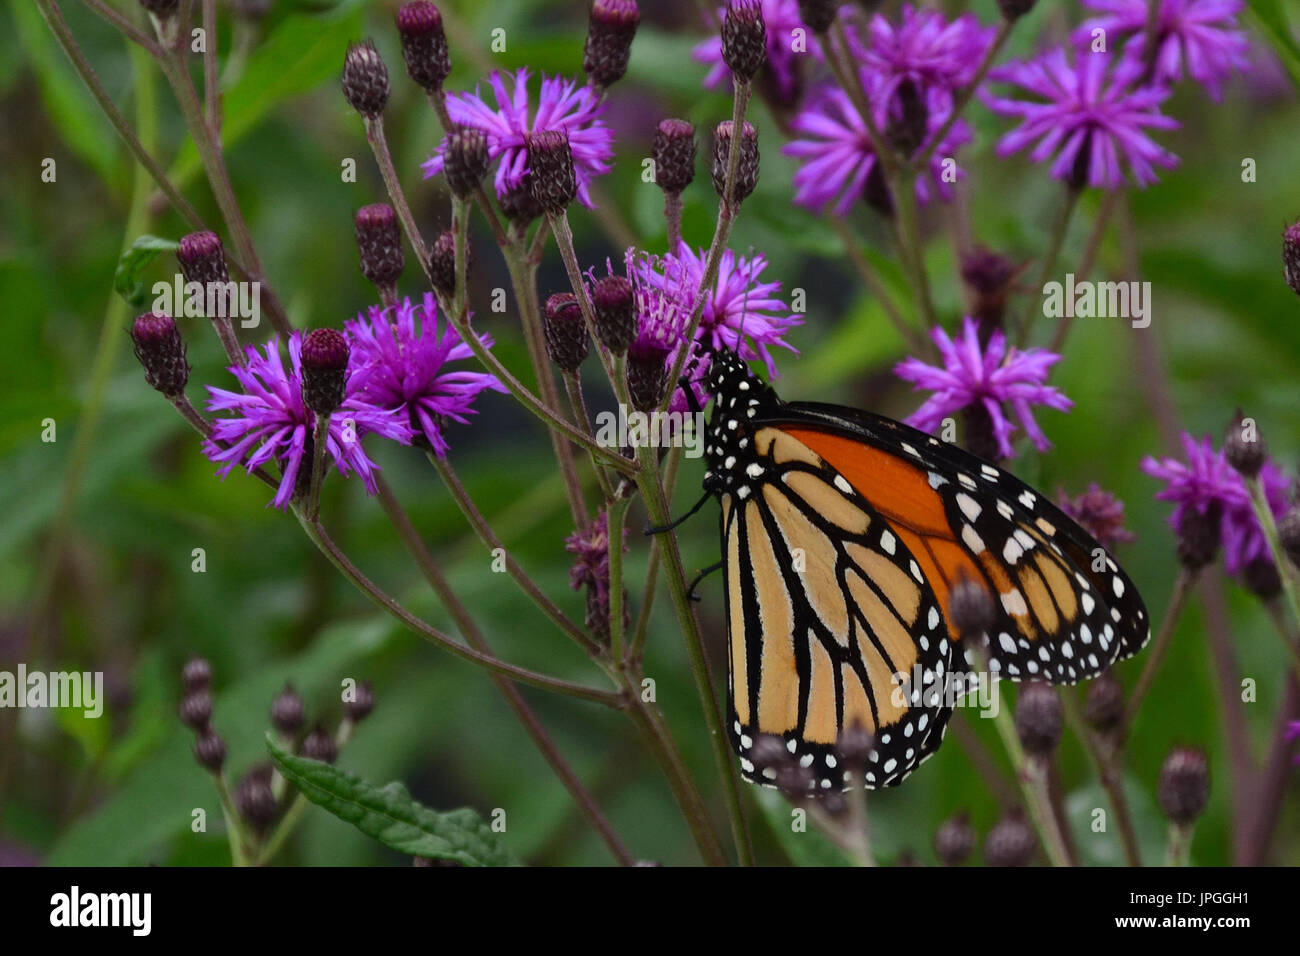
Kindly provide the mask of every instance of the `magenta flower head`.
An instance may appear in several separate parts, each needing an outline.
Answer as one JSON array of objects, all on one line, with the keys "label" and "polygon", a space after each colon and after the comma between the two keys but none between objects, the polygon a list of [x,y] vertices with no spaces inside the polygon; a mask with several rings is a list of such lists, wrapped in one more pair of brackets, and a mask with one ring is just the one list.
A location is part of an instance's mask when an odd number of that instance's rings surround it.
[{"label": "magenta flower head", "polygon": [[1050,367],[1061,359],[1059,355],[1043,349],[1008,350],[1004,333],[999,329],[990,334],[987,346],[981,348],[977,323],[967,316],[958,336],[952,340],[942,328],[933,329],[932,336],[943,361],[943,367],[932,366],[911,357],[895,367],[895,373],[917,389],[934,392],[906,422],[930,433],[938,429],[946,416],[974,406],[987,414],[1000,458],[1012,458],[1013,452],[1009,439],[1016,426],[1007,417],[1002,408],[1007,404],[1040,452],[1052,447],[1032,415],[1031,404],[1068,412],[1074,404],[1060,391],[1045,384]]},{"label": "magenta flower head", "polygon": [[[757,79],[768,88],[778,103],[791,106],[798,98],[802,87],[801,59],[810,56],[820,58],[821,54],[817,40],[802,21],[797,0],[762,0],[759,5],[766,30],[766,56]],[[723,43],[720,33],[716,32],[713,36],[698,45],[693,52],[693,59],[710,67],[704,81],[705,88],[716,88],[729,82],[732,74],[723,57]],[[718,23],[724,22],[727,12],[727,6],[717,8]],[[802,37],[802,46],[796,43],[796,37]]]},{"label": "magenta flower head", "polygon": [[1136,536],[1125,527],[1125,504],[1111,493],[1103,489],[1095,482],[1091,482],[1085,492],[1075,498],[1071,498],[1062,490],[1058,492],[1058,505],[1100,544],[1109,550],[1114,550],[1115,545],[1134,541]]},{"label": "magenta flower head", "polygon": [[1237,29],[1237,16],[1245,5],[1241,0],[1157,0],[1154,24],[1154,58],[1149,55],[1147,46],[1152,14],[1148,0],[1083,0],[1083,5],[1101,14],[1083,22],[1074,35],[1074,41],[1080,50],[1090,49],[1096,30],[1104,30],[1108,45],[1124,42],[1123,60],[1145,75],[1150,69],[1150,77],[1158,84],[1169,85],[1183,79],[1184,72],[1203,87],[1214,100],[1220,100],[1222,81],[1232,73],[1249,67],[1249,42],[1243,32]]},{"label": "magenta flower head", "polygon": [[[1175,506],[1169,522],[1179,537],[1184,537],[1189,525],[1189,518],[1202,519],[1208,518],[1217,524],[1223,523],[1220,516],[1230,513],[1239,514],[1250,509],[1250,501],[1241,477],[1227,462],[1222,452],[1214,450],[1211,439],[1207,436],[1198,441],[1185,432],[1181,437],[1186,461],[1169,458],[1160,461],[1150,455],[1141,462],[1142,471],[1166,484],[1156,495],[1156,499],[1174,502]],[[1191,525],[1201,524],[1199,520],[1190,520]]]},{"label": "magenta flower head", "polygon": [[[528,91],[530,72],[525,67],[510,75],[494,71],[488,80],[496,105],[494,109],[477,92],[448,95],[446,104],[452,121],[457,125],[477,127],[487,134],[489,159],[500,160],[494,183],[498,196],[509,196],[523,184],[528,172],[527,136],[535,132],[561,130],[567,134],[577,178],[577,200],[587,207],[594,206],[587,191],[591,181],[611,170],[613,132],[599,119],[607,107],[594,89],[560,77],[542,77],[537,103],[534,109]],[[439,174],[445,166],[442,146],[422,165],[426,178]]]},{"label": "magenta flower head", "polygon": [[1158,145],[1147,134],[1148,129],[1174,129],[1180,124],[1160,112],[1160,106],[1170,93],[1163,87],[1134,85],[1138,75],[1132,66],[1100,53],[1077,53],[1072,64],[1065,50],[1058,48],[1031,62],[1010,64],[990,72],[993,79],[1015,84],[1044,101],[1016,100],[983,95],[988,107],[999,114],[1022,117],[1023,123],[998,143],[997,154],[1007,156],[1037,142],[1029,158],[1038,163],[1054,157],[1050,175],[1077,188],[1088,186],[1113,190],[1124,184],[1124,166],[1135,184],[1143,187],[1157,181],[1156,168],[1170,169],[1177,165],[1178,158]]},{"label": "magenta flower head", "polygon": [[[229,368],[244,390],[235,392],[209,386],[208,410],[233,412],[232,416],[213,419],[213,439],[204,443],[204,452],[212,461],[222,464],[217,473],[223,478],[239,463],[249,471],[277,460],[284,470],[272,505],[283,510],[289,506],[301,481],[306,479],[311,467],[315,415],[304,402],[302,391],[301,333],[294,331],[288,341],[290,368],[285,369],[277,337],[266,345],[264,354],[254,346],[246,347],[248,365]],[[373,406],[357,396],[355,374],[349,373],[343,401],[330,418],[326,450],[340,473],[358,472],[370,494],[375,493],[374,473],[379,467],[365,454],[361,439],[370,432],[409,445],[412,433],[403,414]]]},{"label": "magenta flower head", "polygon": [[904,5],[897,26],[880,13],[870,19],[865,40],[854,31],[849,34],[855,60],[863,65],[864,71],[880,81],[875,95],[893,101],[904,81],[909,81],[926,94],[935,94],[945,114],[951,109],[954,92],[973,80],[996,32],[994,27],[982,27],[974,14],[964,14],[950,21],[938,12]]},{"label": "magenta flower head", "polygon": [[[439,330],[435,296],[426,292],[421,303],[414,306],[408,298],[387,309],[373,306],[345,326],[352,341],[353,369],[349,385],[358,397],[408,423],[417,441],[427,444],[440,458],[446,455],[448,448],[443,432],[448,420],[466,424],[475,399],[483,390],[507,391],[494,375],[466,370],[447,370],[447,363],[471,358],[473,352],[450,323]],[[478,339],[486,347],[492,346],[491,338],[485,335]]]},{"label": "magenta flower head", "polygon": [[[782,152],[799,160],[801,164],[793,178],[795,203],[818,210],[832,203],[836,214],[842,216],[866,194],[877,160],[865,122],[847,94],[838,87],[826,87],[792,118],[791,127],[798,136],[783,147]],[[937,197],[947,201],[951,196],[951,187],[943,180],[944,160],[972,138],[969,126],[959,118],[930,159],[930,176],[916,176],[915,189],[918,201],[924,205]],[[928,93],[927,133],[923,145],[927,145],[945,121],[951,106],[940,102],[946,93]],[[878,129],[886,126],[891,112],[897,105],[882,94],[882,81],[864,73],[864,80],[875,85],[870,94]]]},{"label": "magenta flower head", "polygon": [[[1265,536],[1242,482],[1242,488],[1246,501],[1231,504],[1223,509],[1221,534],[1225,570],[1230,574],[1240,574],[1257,561],[1263,561],[1272,565],[1272,556]],[[1280,522],[1289,508],[1291,484],[1279,468],[1270,460],[1265,462],[1258,475],[1270,510],[1276,522]]]},{"label": "magenta flower head", "polygon": [[[691,348],[683,367],[683,376],[687,378],[697,406],[702,408],[707,402],[707,392],[704,383],[709,365],[709,356],[698,347],[698,337],[687,346],[685,336],[692,314],[698,283],[693,283],[673,256],[657,257],[628,248],[624,261],[626,273],[632,284],[636,334],[628,350],[628,383],[633,392],[640,393],[640,402],[634,394],[634,404],[656,405],[667,391],[666,368],[675,362],[683,347]],[[668,410],[682,413],[690,408],[685,391],[675,382]]]}]

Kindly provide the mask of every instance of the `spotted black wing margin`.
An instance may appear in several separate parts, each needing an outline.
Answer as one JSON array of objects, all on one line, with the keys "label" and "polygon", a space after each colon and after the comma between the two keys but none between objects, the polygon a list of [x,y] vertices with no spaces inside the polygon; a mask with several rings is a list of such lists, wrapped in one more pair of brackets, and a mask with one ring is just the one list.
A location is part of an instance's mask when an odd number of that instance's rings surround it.
[{"label": "spotted black wing margin", "polygon": [[[942,502],[955,540],[972,555],[971,541],[989,550],[979,565],[986,579],[1000,567],[1018,585],[1023,574],[1034,585],[1031,591],[1017,587],[1026,598],[998,608],[998,620],[989,634],[991,667],[1014,679],[1042,679],[1069,683],[1098,674],[1117,660],[1133,656],[1150,638],[1150,620],[1137,588],[1111,555],[1060,508],[1010,473],[903,423],[854,409],[819,403],[780,403],[755,424],[795,425],[855,439],[922,469]],[[1034,561],[1035,577],[1026,573],[1027,561]]]}]

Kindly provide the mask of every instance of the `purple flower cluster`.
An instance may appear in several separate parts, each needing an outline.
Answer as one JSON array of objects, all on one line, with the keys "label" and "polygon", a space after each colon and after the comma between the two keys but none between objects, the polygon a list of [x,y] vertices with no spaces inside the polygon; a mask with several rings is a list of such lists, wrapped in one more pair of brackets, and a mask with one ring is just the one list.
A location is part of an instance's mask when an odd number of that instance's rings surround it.
[{"label": "purple flower cluster", "polygon": [[[1166,484],[1156,495],[1157,499],[1174,502],[1175,508],[1170,517],[1171,527],[1181,535],[1189,511],[1204,516],[1214,511],[1221,515],[1219,527],[1225,569],[1231,574],[1239,574],[1255,561],[1271,559],[1266,539],[1251,505],[1251,499],[1241,475],[1229,465],[1222,450],[1215,450],[1209,436],[1197,440],[1185,432],[1182,436],[1185,460],[1145,458],[1141,465],[1143,471]],[[1285,515],[1289,502],[1290,482],[1272,461],[1266,461],[1259,474],[1270,509],[1276,520]]]},{"label": "purple flower cluster", "polygon": [[[822,55],[818,42],[804,24],[799,12],[797,0],[761,0],[760,6],[766,30],[766,56],[761,76],[779,103],[789,105],[797,99],[802,88],[801,59],[808,57],[819,59]],[[730,71],[723,59],[721,35],[715,31],[714,35],[697,45],[693,53],[693,59],[710,67],[704,81],[706,88],[717,88],[730,81]],[[726,7],[717,10],[719,22],[726,16]],[[796,47],[796,37],[802,38],[802,46]]]},{"label": "purple flower cluster", "polygon": [[[737,256],[730,250],[722,251],[717,277],[712,286],[703,290],[701,316],[686,369],[700,404],[704,402],[703,382],[707,375],[710,351],[722,347],[732,348],[745,360],[762,359],[770,377],[779,377],[770,348],[779,346],[795,352],[784,336],[803,321],[779,296],[780,282],[760,280],[769,263],[761,254],[750,257]],[[674,361],[695,306],[707,266],[707,250],[693,250],[683,241],[674,253],[657,258],[630,249],[625,258],[626,273],[633,283],[638,333],[632,352],[664,351]],[[679,411],[688,407],[684,393],[678,388],[669,407]]]},{"label": "purple flower cluster", "polygon": [[[446,363],[470,357],[470,349],[450,325],[438,332],[435,299],[427,294],[421,307],[406,300],[391,309],[371,308],[366,314],[346,324],[350,354],[343,402],[330,418],[326,450],[340,474],[359,473],[369,493],[374,493],[376,464],[365,453],[361,440],[370,433],[404,444],[423,440],[440,456],[448,450],[442,429],[446,420],[466,422],[474,399],[483,389],[505,390],[495,377],[480,373],[444,369]],[[273,461],[281,464],[282,476],[272,505],[285,510],[308,478],[317,418],[302,398],[301,332],[293,332],[288,340],[289,368],[284,365],[277,337],[263,350],[247,347],[248,366],[231,366],[242,392],[210,387],[209,410],[233,413],[213,421],[213,439],[203,445],[208,458],[222,465],[218,472],[223,478],[239,463],[250,472]]]},{"label": "purple flower cluster", "polygon": [[[528,90],[530,71],[525,67],[510,75],[495,70],[488,79],[496,106],[492,107],[483,99],[478,91],[447,95],[447,109],[454,124],[476,127],[486,132],[490,159],[501,159],[493,181],[499,198],[521,188],[528,173],[526,139],[530,133],[546,130],[562,130],[567,134],[576,173],[578,201],[589,208],[594,205],[588,192],[591,181],[611,170],[613,133],[600,119],[607,105],[593,88],[559,77],[542,77],[537,103],[533,109]],[[440,173],[444,166],[442,145],[422,166],[427,179]]]},{"label": "purple flower cluster", "polygon": [[1061,391],[1045,384],[1051,366],[1060,360],[1060,356],[1044,349],[1008,349],[1005,334],[1000,330],[993,331],[986,346],[981,346],[977,323],[967,316],[959,334],[953,339],[941,328],[933,329],[932,336],[944,364],[938,368],[911,357],[896,366],[895,373],[918,389],[934,392],[906,422],[925,431],[936,432],[945,417],[974,405],[988,413],[1000,457],[1013,458],[1010,435],[1016,428],[1002,408],[1008,405],[1038,450],[1045,451],[1051,446],[1034,418],[1030,405],[1040,405],[1068,412],[1074,405]]},{"label": "purple flower cluster", "polygon": [[[881,131],[909,111],[925,114],[915,120],[925,131],[919,149],[927,149],[951,114],[957,92],[972,82],[995,32],[981,26],[972,14],[949,20],[937,12],[904,7],[897,25],[879,13],[870,19],[864,34],[848,29],[850,50],[866,100],[872,104],[871,122]],[[803,161],[794,178],[795,202],[817,210],[833,203],[834,214],[844,216],[854,203],[868,194],[877,160],[865,120],[849,95],[836,84],[823,84],[789,124],[797,135],[782,151]],[[950,181],[944,177],[945,161],[973,137],[969,126],[959,119],[934,149],[928,175],[915,178],[916,199],[922,204],[951,197]],[[953,171],[958,179],[962,174],[959,167]]]},{"label": "purple flower cluster", "polygon": [[[234,412],[233,416],[214,419],[212,439],[204,443],[204,451],[211,460],[221,464],[218,474],[223,478],[239,463],[250,472],[275,460],[282,464],[282,478],[272,503],[283,510],[289,506],[301,477],[304,481],[311,467],[315,415],[305,404],[302,394],[301,332],[293,332],[288,341],[290,368],[285,369],[278,336],[266,344],[264,353],[253,346],[246,348],[247,365],[229,367],[242,389],[240,393],[210,386],[209,410]],[[361,438],[372,432],[404,444],[410,444],[411,430],[398,410],[378,408],[359,399],[350,383],[343,402],[330,418],[326,450],[341,474],[359,473],[370,494],[375,492],[374,472],[378,469],[362,448]]]},{"label": "purple flower cluster", "polygon": [[1185,73],[1202,86],[1215,101],[1220,100],[1223,82],[1231,73],[1249,68],[1249,43],[1244,33],[1236,28],[1236,19],[1244,6],[1243,0],[1159,0],[1154,15],[1148,0],[1083,0],[1083,5],[1101,14],[1083,22],[1073,36],[1079,50],[1091,49],[1097,30],[1103,31],[1108,43],[1123,42],[1123,62],[1160,85],[1171,85],[1181,80]]},{"label": "purple flower cluster", "polygon": [[1088,186],[1115,190],[1124,183],[1124,166],[1137,186],[1157,182],[1156,168],[1173,169],[1178,159],[1147,136],[1147,129],[1174,129],[1179,123],[1161,113],[1159,106],[1170,95],[1166,87],[1140,85],[1138,68],[1101,53],[1078,52],[1072,58],[1060,47],[1030,62],[1010,64],[990,72],[990,78],[1018,85],[1040,100],[1017,100],[984,95],[984,102],[996,113],[1022,118],[1021,125],[998,142],[997,154],[1005,157],[1036,142],[1029,158],[1038,163],[1052,158],[1051,175],[1078,188]]},{"label": "purple flower cluster", "polygon": [[[373,307],[344,326],[352,343],[355,370],[348,384],[358,397],[378,407],[405,412],[415,434],[423,438],[440,458],[448,452],[443,432],[445,419],[467,424],[473,402],[482,390],[508,391],[493,374],[444,368],[448,363],[471,358],[472,351],[449,322],[439,332],[436,299],[428,292],[420,305],[413,305],[408,298],[388,309]],[[494,343],[484,334],[478,339],[488,349]]]}]

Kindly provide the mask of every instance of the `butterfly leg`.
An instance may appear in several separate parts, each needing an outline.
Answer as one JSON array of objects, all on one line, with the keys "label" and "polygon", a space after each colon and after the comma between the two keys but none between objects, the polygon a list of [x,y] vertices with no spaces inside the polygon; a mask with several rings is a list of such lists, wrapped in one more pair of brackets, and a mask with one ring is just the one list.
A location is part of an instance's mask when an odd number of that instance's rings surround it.
[{"label": "butterfly leg", "polygon": [[696,591],[697,586],[710,574],[722,568],[723,562],[719,561],[706,568],[701,570],[691,582],[688,588],[688,597],[695,602],[701,600],[700,596]]},{"label": "butterfly leg", "polygon": [[642,533],[648,535],[655,535],[665,533],[675,529],[695,514],[713,495],[713,491],[706,491],[699,501],[685,513],[665,525],[655,526],[647,526]]}]

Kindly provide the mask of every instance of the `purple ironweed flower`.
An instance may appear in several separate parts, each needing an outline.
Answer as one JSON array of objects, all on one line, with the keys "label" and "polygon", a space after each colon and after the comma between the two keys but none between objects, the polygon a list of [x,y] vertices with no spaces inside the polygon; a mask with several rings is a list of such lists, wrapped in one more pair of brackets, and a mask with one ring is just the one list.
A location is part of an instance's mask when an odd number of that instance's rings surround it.
[{"label": "purple ironweed flower", "polygon": [[[585,621],[588,628],[598,636],[607,637],[610,612],[610,572],[609,559],[611,543],[609,539],[607,511],[602,510],[588,527],[576,531],[566,538],[565,549],[576,556],[570,574],[570,585],[575,590],[587,587],[587,609]],[[617,545],[626,551],[627,527]],[[626,602],[624,602],[624,625],[629,621]]]},{"label": "purple ironweed flower", "polygon": [[1186,515],[1193,511],[1202,516],[1213,511],[1224,513],[1250,507],[1249,498],[1240,476],[1226,461],[1221,451],[1215,451],[1208,435],[1198,441],[1185,432],[1181,437],[1186,458],[1185,462],[1170,458],[1159,460],[1149,455],[1141,463],[1142,471],[1166,483],[1156,495],[1157,499],[1175,502],[1175,509],[1170,518],[1171,527],[1181,536]]},{"label": "purple ironweed flower", "polygon": [[[802,21],[797,0],[761,0],[761,8],[766,30],[766,60],[759,74],[771,85],[777,101],[787,104],[795,101],[801,88],[800,57],[811,55],[820,59],[821,53],[819,43]],[[731,72],[723,60],[721,35],[715,32],[713,36],[696,46],[692,58],[711,67],[704,81],[705,88],[714,88],[722,85],[730,80]],[[805,52],[796,52],[795,36],[802,36]],[[718,8],[718,21],[722,21],[726,14],[726,6]]]},{"label": "purple ironweed flower", "polygon": [[1116,544],[1134,541],[1136,536],[1125,527],[1125,507],[1123,501],[1103,489],[1095,482],[1091,482],[1085,492],[1075,498],[1071,498],[1061,489],[1058,493],[1058,504],[1065,513],[1073,519],[1105,548],[1112,551]]},{"label": "purple ironweed flower", "polygon": [[[288,341],[290,366],[286,371],[276,336],[266,345],[264,354],[254,346],[246,347],[247,367],[233,366],[229,369],[244,391],[234,392],[209,386],[208,410],[233,412],[234,416],[213,419],[213,440],[204,442],[204,453],[222,466],[217,473],[223,478],[239,463],[250,472],[275,459],[283,464],[283,477],[271,504],[284,510],[291,503],[301,471],[311,467],[315,414],[306,406],[302,394],[301,332],[293,332]],[[376,407],[357,396],[357,376],[349,375],[344,400],[329,420],[327,450],[341,474],[359,473],[369,493],[375,493],[374,471],[379,467],[365,454],[360,439],[371,432],[408,445],[413,435],[404,415],[393,410]]]},{"label": "purple ironweed flower", "polygon": [[[425,293],[422,303],[414,306],[408,298],[388,309],[375,306],[344,325],[352,341],[353,359],[349,388],[361,399],[408,422],[413,434],[427,443],[440,458],[449,450],[443,434],[446,419],[467,424],[473,401],[485,388],[505,393],[505,387],[492,374],[463,370],[446,370],[447,363],[472,357],[470,348],[450,322],[439,331],[436,301],[432,293]],[[493,345],[490,336],[478,337],[485,348]]]},{"label": "purple ironweed flower", "polygon": [[1023,118],[1022,125],[1002,138],[997,147],[999,156],[1007,156],[1037,141],[1029,159],[1039,163],[1055,156],[1050,175],[1077,187],[1117,188],[1125,181],[1121,165],[1127,164],[1133,182],[1142,187],[1157,181],[1155,167],[1167,169],[1177,166],[1178,158],[1155,143],[1146,133],[1147,128],[1172,129],[1180,124],[1160,112],[1159,106],[1170,94],[1164,87],[1134,86],[1137,71],[1105,54],[1078,53],[1072,65],[1064,49],[1056,48],[1034,61],[1010,64],[992,71],[991,78],[1015,84],[1048,102],[1005,99],[983,94],[985,102],[994,112]]},{"label": "purple ironweed flower", "polygon": [[[632,281],[634,309],[637,333],[628,350],[629,366],[638,368],[638,376],[646,380],[647,399],[653,391],[664,394],[653,379],[652,371],[657,370],[660,361],[672,365],[681,350],[692,313],[698,282],[692,282],[676,259],[671,256],[657,257],[628,248],[624,260],[626,275]],[[697,407],[703,407],[707,402],[706,379],[711,357],[701,349],[698,334],[683,367],[683,376],[687,378]],[[685,391],[674,382],[668,411],[683,412],[690,408]]]},{"label": "purple ironweed flower", "polygon": [[[827,87],[791,120],[791,128],[802,136],[786,144],[781,151],[802,161],[794,177],[795,203],[819,210],[833,202],[835,214],[842,216],[864,195],[876,158],[864,120],[846,93],[838,87]],[[918,201],[924,205],[937,196],[945,201],[951,197],[950,185],[942,180],[943,161],[973,137],[965,120],[957,120],[930,160],[930,176],[916,176],[915,189]],[[931,92],[927,122],[927,142],[945,121],[950,107],[941,105],[942,93]],[[877,105],[874,118],[881,129],[886,123],[893,103],[873,89],[870,100]],[[958,178],[964,175],[958,168]]]},{"label": "purple ironweed flower", "polygon": [[864,38],[849,30],[850,45],[855,60],[863,65],[864,72],[879,81],[879,89],[872,94],[892,102],[904,81],[910,81],[929,98],[932,93],[945,114],[951,109],[954,92],[972,82],[996,32],[996,27],[982,27],[974,14],[964,14],[950,21],[937,11],[916,9],[907,4],[902,9],[898,24],[894,26],[882,13],[872,16]]},{"label": "purple ironweed flower", "polygon": [[1159,0],[1154,23],[1154,57],[1149,57],[1147,43],[1152,20],[1149,0],[1083,0],[1083,5],[1102,14],[1083,22],[1074,35],[1074,41],[1080,49],[1090,48],[1094,30],[1105,30],[1108,42],[1126,41],[1123,52],[1124,61],[1163,86],[1182,80],[1184,70],[1215,100],[1220,100],[1222,81],[1234,71],[1247,69],[1249,43],[1244,33],[1237,29],[1237,16],[1245,4],[1240,0]]},{"label": "purple ironweed flower", "polygon": [[[1222,544],[1225,570],[1231,575],[1244,571],[1253,561],[1262,560],[1272,564],[1272,555],[1257,517],[1252,507],[1243,483],[1244,501],[1224,508],[1222,519]],[[1258,475],[1270,510],[1276,521],[1280,521],[1288,510],[1290,483],[1281,470],[1271,461],[1266,461]]]},{"label": "purple ironweed flower", "polygon": [[[713,288],[706,291],[696,338],[708,349],[723,347],[733,348],[744,360],[762,358],[770,378],[780,377],[769,347],[779,346],[799,354],[783,337],[792,328],[802,324],[802,316],[790,312],[789,307],[778,295],[781,285],[778,281],[759,281],[769,262],[762,254],[746,257],[737,256],[730,250],[724,250],[720,258],[717,278]],[[667,268],[679,268],[686,289],[697,290],[705,274],[708,254],[706,249],[694,250],[683,240],[673,255],[666,258]]]},{"label": "purple ironweed flower", "polygon": [[1042,452],[1051,446],[1033,416],[1030,405],[1037,404],[1067,412],[1074,404],[1061,391],[1045,384],[1050,367],[1061,359],[1059,355],[1043,349],[1008,350],[1005,334],[998,329],[989,336],[987,347],[980,346],[977,322],[967,316],[958,336],[952,340],[942,328],[935,328],[931,334],[943,361],[943,367],[931,366],[914,357],[897,364],[895,374],[914,385],[915,389],[935,392],[906,422],[931,433],[938,428],[946,416],[975,405],[987,412],[1000,457],[1009,458],[1014,454],[1008,437],[1016,426],[1004,414],[1002,404],[1009,405],[1032,442]]},{"label": "purple ironweed flower", "polygon": [[[588,207],[593,207],[587,188],[593,179],[611,169],[613,133],[600,119],[607,106],[590,87],[563,78],[543,76],[535,110],[531,107],[528,85],[531,73],[526,67],[507,77],[495,70],[488,79],[497,107],[489,106],[478,92],[453,94],[447,97],[447,109],[454,124],[480,128],[487,134],[489,157],[494,160],[500,157],[494,183],[498,196],[503,196],[521,186],[528,171],[526,138],[529,133],[547,130],[562,130],[567,133],[576,173],[578,201]],[[435,154],[421,165],[427,179],[436,175],[444,168],[443,146],[439,146]]]}]

